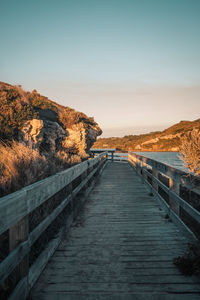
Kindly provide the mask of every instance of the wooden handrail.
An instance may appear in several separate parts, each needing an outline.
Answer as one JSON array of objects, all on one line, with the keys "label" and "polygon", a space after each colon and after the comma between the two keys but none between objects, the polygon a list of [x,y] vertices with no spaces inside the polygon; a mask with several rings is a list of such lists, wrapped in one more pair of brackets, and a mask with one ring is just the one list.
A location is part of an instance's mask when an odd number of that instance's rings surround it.
[{"label": "wooden handrail", "polygon": [[[27,296],[29,291],[42,271],[48,260],[61,240],[62,233],[63,229],[60,231],[59,236],[50,241],[47,247],[49,255],[42,253],[47,250],[44,250],[30,268],[29,267],[28,259],[31,247],[46,229],[70,203],[71,206],[76,196],[83,188],[85,188],[92,179],[103,167],[106,161],[107,156],[107,152],[104,152],[95,157],[59,173],[23,188],[21,190],[3,197],[0,200],[0,234],[2,234],[8,230],[9,230],[10,253],[7,256],[0,264],[0,284],[4,282],[14,269],[18,268],[19,270],[14,274],[19,278],[16,278],[17,285],[9,299],[25,299]],[[66,186],[70,187],[69,192],[57,207],[47,216],[29,233],[28,223],[29,214]],[[81,176],[81,181],[79,185],[72,188],[72,182]],[[71,222],[74,221],[72,217]]]},{"label": "wooden handrail", "polygon": [[124,155],[124,153],[122,153],[116,152],[116,149],[93,149],[95,148],[89,150],[91,151],[93,158],[96,155],[105,151],[108,153],[107,159],[113,161],[127,161],[128,159],[128,154]]},{"label": "wooden handrail", "polygon": [[[188,226],[186,219],[182,217],[184,210],[200,227],[200,212],[196,209],[190,204],[182,198],[180,196],[180,189],[182,186],[187,188],[189,191],[193,191],[198,195],[200,195],[199,189],[194,189],[193,182],[199,180],[199,178],[195,176],[180,170],[168,165],[129,151],[128,156],[128,160],[131,165],[135,168],[137,172],[149,186],[154,195],[156,195],[165,207],[169,216],[179,225],[180,225],[194,238],[196,238],[196,232],[194,228]],[[168,186],[160,180],[160,175],[164,176],[169,182]],[[161,191],[164,191],[168,198],[167,200],[163,198]]]}]

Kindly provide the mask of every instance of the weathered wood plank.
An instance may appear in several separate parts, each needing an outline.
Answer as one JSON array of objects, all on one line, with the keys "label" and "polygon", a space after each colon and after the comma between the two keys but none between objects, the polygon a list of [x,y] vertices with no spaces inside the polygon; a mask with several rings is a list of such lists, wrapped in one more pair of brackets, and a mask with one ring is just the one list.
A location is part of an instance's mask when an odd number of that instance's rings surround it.
[{"label": "weathered wood plank", "polygon": [[28,278],[26,277],[24,277],[17,285],[15,289],[8,299],[11,300],[16,300],[20,299],[21,300],[25,300],[27,298],[29,289],[28,288]]},{"label": "weathered wood plank", "polygon": [[[29,286],[32,287],[40,275],[42,271],[46,265],[49,259],[55,251],[55,250],[59,244],[63,236],[64,230],[64,228],[62,228],[59,233],[57,237],[52,240],[48,245],[46,249],[42,252],[36,261],[30,269],[29,272]],[[91,172],[85,180],[86,183],[94,174],[97,170],[97,169],[101,167],[102,164],[101,164]],[[65,204],[65,205],[70,201],[72,196],[70,195],[64,200],[66,200],[64,204],[62,201],[62,206]],[[75,189],[72,193],[74,196],[80,191]],[[87,195],[90,191],[88,188]],[[82,186],[84,185],[80,184],[81,187],[84,187]],[[56,217],[54,216],[53,216],[54,218]]]},{"label": "weathered wood plank", "polygon": [[1,234],[19,221],[29,213],[44,202],[53,195],[67,185],[72,181],[79,176],[90,167],[94,165],[105,156],[104,152],[97,157],[93,159],[86,161],[66,170],[35,183],[24,188],[17,192],[11,194],[0,199],[0,234]]},{"label": "weathered wood plank", "polygon": [[[12,251],[16,249],[20,244],[21,243],[28,240],[29,225],[28,220],[28,216],[25,216],[25,217],[9,229],[9,250],[12,255]],[[21,280],[21,278],[26,277],[28,273],[29,263],[29,257],[27,254],[26,256],[22,258],[16,267],[12,274],[13,282],[15,281],[15,284]],[[12,267],[15,263],[15,261],[13,265],[12,263]]]},{"label": "weathered wood plank", "polygon": [[192,217],[198,222],[200,223],[200,212],[198,211],[194,208],[188,203],[184,200],[177,194],[171,190],[159,180],[156,178],[151,174],[147,171],[145,170],[143,171],[159,185],[170,197],[172,199],[181,207]]},{"label": "weathered wood plank", "polygon": [[[4,281],[15,268],[16,280],[22,278],[17,285],[11,296],[11,299],[25,299],[28,291],[31,285],[28,286],[27,280],[28,268],[28,254],[30,247],[37,239],[40,235],[62,211],[72,199],[94,175],[102,166],[105,161],[105,153],[103,153],[94,159],[85,162],[72,168],[62,172],[36,183],[8,196],[2,198],[0,202],[0,234],[10,227],[9,233],[10,241],[9,245],[11,253],[0,263],[0,282]],[[49,216],[32,231],[28,238],[28,219],[26,216],[29,212],[42,203],[48,198],[57,190],[61,189],[64,185],[84,173],[89,167],[96,166],[95,168],[79,186],[65,199],[62,202]],[[35,281],[51,255],[59,243],[60,236],[59,238],[53,240],[48,246],[48,253],[42,253],[35,264],[33,265],[29,275],[31,284]],[[92,188],[88,188],[87,194]],[[43,187],[45,191],[41,191]],[[33,194],[36,198],[34,199]]]},{"label": "weathered wood plank", "polygon": [[162,295],[162,299],[170,299],[169,295],[173,294],[178,299],[187,293],[187,300],[193,300],[195,293],[200,293],[200,280],[195,277],[183,277],[173,263],[173,259],[184,252],[187,248],[188,239],[176,228],[174,224],[165,219],[165,212],[150,194],[148,190],[128,164],[107,162],[107,166],[90,195],[81,213],[71,229],[68,237],[64,239],[54,254],[33,290],[32,299],[51,299],[52,295],[56,299],[64,295],[64,299],[73,299],[73,294],[78,299],[78,294],[86,299],[107,299],[103,296],[109,295],[108,300],[119,299],[115,296],[120,295],[122,299],[126,299],[130,295],[138,295],[142,296],[136,299],[147,300],[147,295],[153,299],[160,299],[159,297],[154,298],[155,294]]},{"label": "weathered wood plank", "polygon": [[0,283],[2,283],[9,275],[20,262],[21,262],[25,255],[27,255],[30,249],[28,241],[26,241],[22,243],[16,248],[1,262],[0,267]]},{"label": "weathered wood plank", "polygon": [[[50,283],[46,285],[45,291],[50,294],[52,292],[68,292],[68,294],[73,292],[86,293],[92,293],[98,295],[99,292],[115,292],[122,293],[122,291],[127,293],[136,292],[146,292],[153,293],[157,292],[174,293],[179,294],[179,298],[183,293],[200,293],[200,287],[199,283],[194,284],[176,283],[172,284],[167,282],[164,284],[149,283],[143,284],[133,283],[135,282],[121,283],[116,282],[114,283],[110,283],[93,282],[92,284],[88,283],[81,282],[73,283],[56,283],[58,284]],[[192,300],[194,298],[190,297],[192,298],[187,298]],[[113,299],[115,298],[110,298]]]},{"label": "weathered wood plank", "polygon": [[58,246],[60,242],[64,232],[64,228],[62,228],[59,233],[55,238],[51,240],[46,248],[40,255],[37,259],[36,261],[31,267],[29,271],[28,282],[29,282],[29,286],[32,287],[36,281],[46,265],[48,261],[52,255],[55,251],[55,250]]},{"label": "weathered wood plank", "polygon": [[1,234],[14,224],[15,224],[21,219],[25,216],[27,215],[27,200],[26,191],[27,190],[23,189],[22,190],[1,198],[0,201],[0,234]]},{"label": "weathered wood plank", "polygon": [[74,189],[68,197],[63,200],[59,206],[34,229],[29,235],[30,246],[31,245],[32,245],[42,233],[55,219],[71,201],[73,197],[75,197],[78,193],[92,177],[95,173],[99,167],[96,167],[87,177],[87,178],[80,183],[77,188]]},{"label": "weathered wood plank", "polygon": [[32,245],[38,238],[43,232],[55,219],[63,210],[69,203],[71,201],[72,197],[70,194],[68,197],[64,199],[60,205],[46,218],[29,234],[29,244]]},{"label": "weathered wood plank", "polygon": [[[135,299],[140,300],[161,300],[159,299],[166,300],[180,300],[180,294],[171,293],[165,294],[167,293],[154,292],[151,294],[148,292],[135,292],[123,293],[112,291],[108,292],[98,293],[97,297],[95,293],[91,293],[85,292],[86,293],[74,292],[70,293],[66,292],[52,292],[48,295],[43,293],[38,293],[37,296],[37,300],[53,300],[57,299],[62,300],[94,300],[95,295],[95,299],[102,300],[109,300],[113,299],[122,300],[131,300]],[[195,293],[191,292],[191,293],[182,294],[181,296],[181,300],[187,300],[189,299],[194,300],[199,300],[199,295]]]}]

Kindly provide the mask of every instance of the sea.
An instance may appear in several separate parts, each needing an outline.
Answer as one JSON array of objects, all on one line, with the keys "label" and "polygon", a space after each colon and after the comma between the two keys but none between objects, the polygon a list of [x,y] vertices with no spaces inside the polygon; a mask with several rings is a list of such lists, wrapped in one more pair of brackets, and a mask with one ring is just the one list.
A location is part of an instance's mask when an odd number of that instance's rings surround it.
[{"label": "sea", "polygon": [[[184,162],[178,157],[180,157],[180,153],[176,152],[133,152],[135,153],[161,162],[176,168],[186,172],[188,172],[188,169],[184,166]],[[126,153],[121,153],[122,156],[126,157],[129,155]],[[117,156],[117,153],[116,154]]]},{"label": "sea", "polygon": [[178,157],[180,157],[180,153],[176,152],[134,152],[136,153],[161,162],[186,172],[188,172],[188,169],[184,166],[184,162]]}]

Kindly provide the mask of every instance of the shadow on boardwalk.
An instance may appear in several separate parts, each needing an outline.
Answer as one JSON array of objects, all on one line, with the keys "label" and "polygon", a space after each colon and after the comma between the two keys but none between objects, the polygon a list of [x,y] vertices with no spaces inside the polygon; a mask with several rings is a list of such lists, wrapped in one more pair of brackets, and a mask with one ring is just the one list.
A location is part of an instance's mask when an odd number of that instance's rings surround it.
[{"label": "shadow on boardwalk", "polygon": [[63,241],[51,259],[38,281],[32,292],[32,299],[37,300],[55,300],[64,299],[68,300],[125,299],[176,299],[187,300],[200,299],[200,280],[196,277],[187,277],[180,274],[178,270],[173,264],[173,258],[183,253],[187,247],[188,240],[171,221],[165,218],[165,214],[154,198],[149,195],[149,191],[132,169],[127,163],[109,162],[91,193],[83,209],[70,230],[68,237]]}]

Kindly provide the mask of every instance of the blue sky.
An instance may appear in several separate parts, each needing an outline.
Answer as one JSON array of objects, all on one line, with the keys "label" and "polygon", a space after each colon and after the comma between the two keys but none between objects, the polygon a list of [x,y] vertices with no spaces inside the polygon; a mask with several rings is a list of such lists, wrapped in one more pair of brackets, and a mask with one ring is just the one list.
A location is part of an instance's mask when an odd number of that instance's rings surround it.
[{"label": "blue sky", "polygon": [[9,0],[5,1],[0,0],[0,80],[14,84],[21,84],[26,89],[31,90],[35,88],[44,95],[64,105],[72,107],[94,117],[104,131],[104,136],[116,136],[162,129],[182,119],[194,120],[200,117],[200,0],[194,0],[76,0],[30,0]]}]

